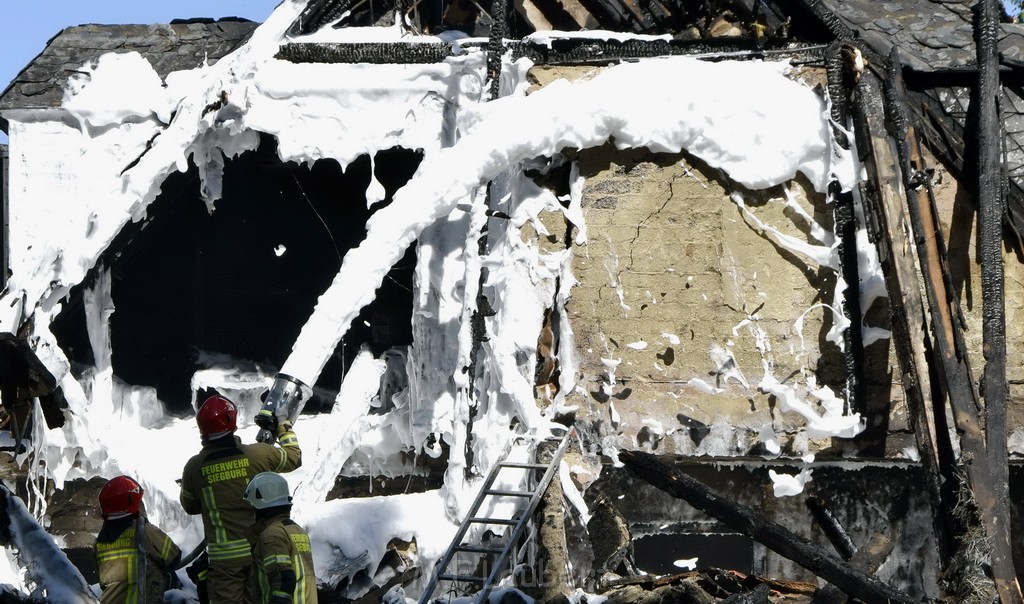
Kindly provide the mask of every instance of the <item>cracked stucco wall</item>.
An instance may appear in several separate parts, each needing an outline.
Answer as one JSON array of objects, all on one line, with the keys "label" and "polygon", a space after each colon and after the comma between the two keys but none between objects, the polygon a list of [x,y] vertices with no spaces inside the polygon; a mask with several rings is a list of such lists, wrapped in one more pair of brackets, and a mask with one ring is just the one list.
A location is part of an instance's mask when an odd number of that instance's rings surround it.
[{"label": "cracked stucco wall", "polygon": [[[756,391],[767,360],[780,381],[813,374],[821,385],[842,386],[842,360],[838,349],[822,340],[832,322],[823,308],[805,315],[803,343],[794,331],[794,322],[809,308],[831,295],[835,274],[776,246],[757,226],[749,222],[729,196],[739,190],[761,221],[807,241],[806,223],[784,207],[782,188],[759,192],[746,191],[690,156],[619,150],[606,146],[581,152],[576,161],[586,181],[582,203],[590,241],[575,251],[573,270],[579,282],[567,307],[581,361],[579,398],[586,399],[581,416],[598,425],[602,437],[611,437],[617,446],[648,448],[667,453],[732,455],[759,452],[759,432],[766,423],[773,426],[784,446],[799,454],[830,444],[805,442],[800,416],[780,413],[772,399]],[[788,185],[805,210],[827,228],[832,222],[823,198],[801,182]],[[759,351],[755,328],[762,329],[770,350]],[[695,379],[722,392],[708,393]],[[612,369],[607,360],[620,362]]]}]

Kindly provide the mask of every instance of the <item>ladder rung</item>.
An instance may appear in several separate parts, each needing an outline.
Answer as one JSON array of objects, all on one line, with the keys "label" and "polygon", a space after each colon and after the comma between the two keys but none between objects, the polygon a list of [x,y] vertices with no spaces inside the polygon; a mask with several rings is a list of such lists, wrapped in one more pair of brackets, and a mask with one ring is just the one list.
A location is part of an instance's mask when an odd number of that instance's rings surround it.
[{"label": "ladder rung", "polygon": [[501,519],[495,518],[475,517],[469,519],[469,522],[483,524],[495,524],[513,526],[518,524],[520,520],[512,519]]},{"label": "ladder rung", "polygon": [[457,575],[442,574],[437,577],[441,580],[459,582],[473,582],[482,584],[486,582],[486,579],[481,577]]},{"label": "ladder rung", "polygon": [[535,493],[531,491],[523,492],[519,491],[497,490],[487,490],[486,493],[488,495],[503,496],[514,497],[524,497],[528,498],[533,497]]},{"label": "ladder rung", "polygon": [[487,546],[477,545],[463,544],[453,548],[456,551],[460,551],[478,553],[497,553],[502,551],[506,548],[503,546]]},{"label": "ladder rung", "polygon": [[545,464],[528,463],[509,462],[500,462],[498,465],[501,467],[509,468],[532,469],[545,469],[549,466]]}]

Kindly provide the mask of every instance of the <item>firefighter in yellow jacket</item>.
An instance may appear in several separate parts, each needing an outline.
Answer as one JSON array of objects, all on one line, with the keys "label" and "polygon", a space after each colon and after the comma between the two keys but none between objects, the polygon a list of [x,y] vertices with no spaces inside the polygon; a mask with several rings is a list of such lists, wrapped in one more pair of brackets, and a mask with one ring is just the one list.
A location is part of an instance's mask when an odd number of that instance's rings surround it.
[{"label": "firefighter in yellow jacket", "polygon": [[260,472],[287,472],[301,466],[301,453],[296,436],[287,422],[280,422],[277,428],[279,447],[264,443],[242,444],[236,435],[237,407],[223,396],[210,396],[197,411],[197,421],[203,441],[203,449],[186,463],[181,481],[180,501],[187,514],[202,514],[209,562],[206,589],[211,604],[253,602],[254,587],[252,575],[251,547],[255,539],[253,531],[254,515],[252,508],[242,499],[249,480]]},{"label": "firefighter in yellow jacket", "polygon": [[291,503],[287,481],[277,473],[265,472],[255,476],[245,490],[244,497],[255,510],[257,539],[253,547],[253,563],[258,581],[260,596],[257,601],[263,604],[313,604],[317,603],[316,581],[309,537],[301,527],[290,519]]},{"label": "firefighter in yellow jacket", "polygon": [[103,604],[145,604],[163,601],[169,576],[180,557],[180,550],[165,533],[145,519],[140,510],[143,493],[141,485],[129,476],[119,476],[108,481],[100,491],[99,502],[104,520],[95,545],[95,551]]}]

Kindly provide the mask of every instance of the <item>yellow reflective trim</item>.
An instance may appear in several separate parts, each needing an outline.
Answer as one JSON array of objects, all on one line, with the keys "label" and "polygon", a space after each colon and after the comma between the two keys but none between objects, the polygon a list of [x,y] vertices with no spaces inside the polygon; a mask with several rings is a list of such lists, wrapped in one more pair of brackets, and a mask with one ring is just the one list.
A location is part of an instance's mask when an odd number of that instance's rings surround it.
[{"label": "yellow reflective trim", "polygon": [[305,577],[306,575],[304,562],[301,557],[295,555],[296,583],[296,594],[298,602],[306,602],[306,584]]},{"label": "yellow reflective trim", "polygon": [[104,561],[128,557],[134,557],[137,552],[133,549],[123,549],[121,550],[117,550],[101,553],[97,553],[97,560]]},{"label": "yellow reflective trim", "polygon": [[202,489],[203,500],[209,517],[210,523],[214,530],[213,542],[222,542],[226,541],[226,533],[216,501],[212,487],[207,486]]},{"label": "yellow reflective trim", "polygon": [[288,565],[290,566],[292,561],[290,555],[269,555],[264,558],[262,562],[265,567],[275,564]]},{"label": "yellow reflective trim", "polygon": [[244,539],[235,540],[217,543],[208,543],[208,555],[211,560],[220,560],[233,559],[243,557],[249,557],[251,553],[248,541]]},{"label": "yellow reflective trim", "polygon": [[169,556],[173,545],[170,539],[164,536],[163,541],[164,541],[163,546],[161,550],[161,557],[166,560]]}]

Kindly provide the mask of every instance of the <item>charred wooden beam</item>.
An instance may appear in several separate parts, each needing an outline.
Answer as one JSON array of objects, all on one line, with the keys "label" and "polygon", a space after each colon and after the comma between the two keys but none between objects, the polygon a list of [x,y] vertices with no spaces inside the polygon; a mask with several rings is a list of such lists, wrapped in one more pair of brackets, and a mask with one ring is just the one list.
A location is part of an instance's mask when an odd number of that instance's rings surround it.
[{"label": "charred wooden beam", "polygon": [[982,382],[982,389],[985,405],[985,434],[989,475],[983,479],[990,485],[991,515],[986,519],[984,502],[979,502],[990,540],[992,573],[1002,604],[1024,602],[1015,574],[1009,540],[1010,529],[1006,426],[1006,358],[1002,246],[1002,224],[1005,212],[1005,180],[1001,161],[1003,138],[998,106],[1000,90],[998,67],[999,10],[995,0],[980,0],[977,6],[975,29],[979,74],[977,102],[979,119],[978,139],[979,157],[978,175],[979,213],[979,256],[982,266],[983,324],[983,351],[986,362]]},{"label": "charred wooden beam", "polygon": [[[850,564],[855,568],[868,574],[874,574],[885,561],[894,548],[895,544],[891,537],[881,532],[873,538],[866,546],[857,550],[850,559]],[[828,584],[817,591],[811,599],[811,604],[846,604],[848,597],[842,591],[832,584]]]},{"label": "charred wooden beam", "polygon": [[752,509],[715,493],[698,481],[657,460],[653,455],[635,451],[621,451],[618,458],[641,478],[669,494],[686,501],[698,509],[723,522],[834,584],[848,594],[868,602],[915,602],[910,596],[850,566],[823,549]]},{"label": "charred wooden beam", "polygon": [[32,399],[38,397],[41,409],[48,428],[57,428],[64,425],[67,403],[59,386],[59,382],[37,355],[28,342],[28,329],[24,328],[20,334],[0,333],[0,396],[2,404],[15,419],[18,425],[14,431],[14,437],[19,438],[24,435],[16,433],[22,431],[31,412]]},{"label": "charred wooden beam", "polygon": [[[583,38],[552,39],[550,45],[526,42],[505,42],[505,50],[511,50],[514,58],[527,57],[539,65],[594,63],[608,64],[624,60],[668,56],[691,56],[707,60],[727,60],[790,58],[797,63],[822,63],[825,45],[791,45],[770,41],[760,48],[751,40],[723,38],[691,41],[675,40],[599,40]],[[355,43],[292,43],[281,46],[276,58],[296,63],[432,64],[442,62],[455,53],[449,44]],[[464,48],[480,47],[480,43],[465,43]]]},{"label": "charred wooden beam", "polygon": [[429,43],[417,44],[371,43],[354,44],[350,43],[290,43],[282,46],[275,58],[296,63],[342,63],[349,64],[356,63],[379,64],[393,63],[414,64],[428,64],[442,62],[453,54],[451,44],[435,44]]},{"label": "charred wooden beam", "polygon": [[613,63],[624,60],[669,56],[690,56],[706,60],[749,59],[791,58],[796,63],[821,63],[824,59],[824,45],[806,45],[790,46],[778,41],[770,40],[760,47],[751,39],[719,38],[692,40],[598,40],[583,38],[552,39],[549,45],[526,42],[512,43],[513,57],[527,57],[539,65],[577,64],[582,63]]},{"label": "charred wooden beam", "polygon": [[845,530],[822,499],[815,497],[808,497],[805,502],[813,517],[841,557],[845,560],[851,559],[857,550],[856,546]]}]

